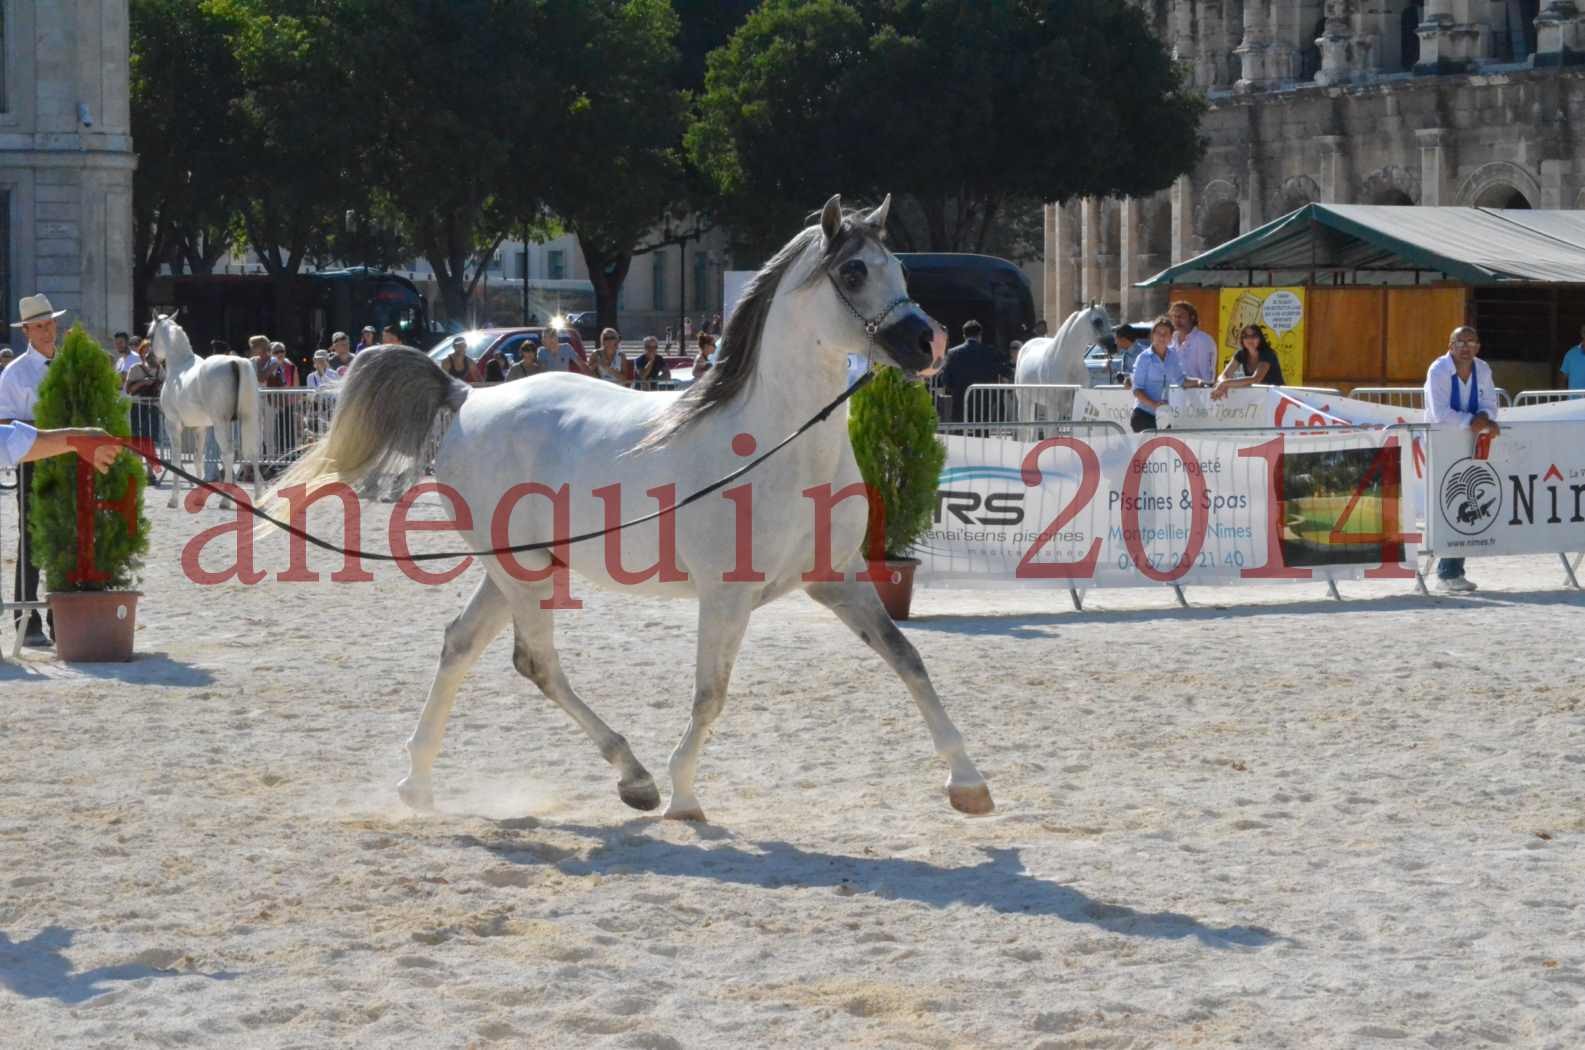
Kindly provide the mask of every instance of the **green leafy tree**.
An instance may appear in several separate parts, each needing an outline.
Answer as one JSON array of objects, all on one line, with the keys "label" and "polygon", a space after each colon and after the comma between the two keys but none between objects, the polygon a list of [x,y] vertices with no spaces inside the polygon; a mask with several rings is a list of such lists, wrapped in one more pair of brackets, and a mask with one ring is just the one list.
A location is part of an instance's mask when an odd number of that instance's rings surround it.
[{"label": "green leafy tree", "polygon": [[1196,163],[1203,148],[1197,128],[1204,105],[1151,30],[1145,12],[1125,0],[1024,0],[971,4],[950,0],[767,0],[709,60],[705,92],[686,141],[724,198],[723,214],[749,238],[765,244],[801,220],[810,203],[838,190],[854,198],[898,194],[888,225],[897,245],[918,250],[981,250],[991,242],[1013,204],[1088,195],[1145,195],[1164,188]]},{"label": "green leafy tree", "polygon": [[[58,456],[38,462],[34,471],[29,550],[33,561],[45,574],[47,589],[53,592],[90,589],[125,589],[132,585],[148,545],[149,523],[143,513],[144,469],[135,457],[123,454],[106,475],[98,475],[76,456]],[[120,438],[130,437],[129,402],[120,393],[118,377],[111,359],[79,324],[72,327],[40,385],[34,414],[38,428],[99,427]],[[72,581],[79,559],[78,470],[89,470],[99,508],[93,513],[94,567],[109,579],[99,583],[77,583]],[[102,505],[130,503],[129,517]]]},{"label": "green leafy tree", "polygon": [[[932,396],[925,384],[909,381],[895,368],[879,369],[874,379],[852,397],[848,432],[864,480],[884,508],[883,547],[887,558],[902,558],[929,526],[934,512],[938,479],[946,458],[945,446],[936,435],[938,419]],[[865,553],[873,550],[874,535],[866,536]]]},{"label": "green leafy tree", "polygon": [[162,264],[170,263],[176,272],[208,273],[235,240],[242,166],[235,109],[242,92],[241,71],[233,51],[233,38],[238,29],[237,10],[226,5],[192,0],[132,0],[130,7],[130,80],[132,135],[140,153],[132,190],[136,248],[135,317],[146,318],[147,286]]},{"label": "green leafy tree", "polygon": [[576,22],[583,75],[563,115],[565,163],[559,166],[550,192],[550,208],[576,235],[588,267],[600,325],[615,325],[617,300],[634,256],[677,242],[653,234],[671,210],[691,225],[690,237],[699,233],[700,213],[684,204],[688,195],[680,149],[685,120],[685,96],[678,85],[677,17],[666,0],[611,0],[584,5]]}]

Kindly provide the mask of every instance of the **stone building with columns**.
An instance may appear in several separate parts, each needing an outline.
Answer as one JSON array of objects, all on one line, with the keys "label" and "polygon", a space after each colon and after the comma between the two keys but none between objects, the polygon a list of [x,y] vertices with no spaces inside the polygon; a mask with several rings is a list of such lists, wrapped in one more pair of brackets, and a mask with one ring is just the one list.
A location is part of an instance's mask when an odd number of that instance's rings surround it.
[{"label": "stone building with columns", "polygon": [[62,323],[81,321],[97,339],[133,324],[132,176],[136,163],[129,129],[129,0],[0,0],[0,235],[0,326],[15,347],[25,344],[19,330],[8,328],[21,296],[43,291],[56,307],[71,310]]},{"label": "stone building with columns", "polygon": [[[1572,129],[1585,126],[1585,10],[1570,0],[1213,0],[1151,0],[1143,5],[1210,105],[1201,127],[1208,144],[1199,165],[1169,188],[1147,199],[1088,199],[1044,208],[1043,302],[1053,327],[1078,305],[1096,300],[1129,319],[1151,316],[1165,305],[1165,290],[1132,288],[1134,283],[1309,202],[1538,208],[1585,208],[1585,142]],[[1149,163],[1148,151],[1124,162]]]}]

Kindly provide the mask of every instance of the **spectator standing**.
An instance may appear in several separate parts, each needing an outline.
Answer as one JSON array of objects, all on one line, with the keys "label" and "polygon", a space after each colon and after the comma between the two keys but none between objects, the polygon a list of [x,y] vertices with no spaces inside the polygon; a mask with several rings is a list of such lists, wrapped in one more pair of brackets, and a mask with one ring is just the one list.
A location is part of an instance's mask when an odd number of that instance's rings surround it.
[{"label": "spectator standing", "polygon": [[539,360],[538,352],[532,344],[525,344],[524,351],[505,374],[504,381],[509,382],[537,374],[542,370]]},{"label": "spectator standing", "polygon": [[657,382],[669,381],[670,377],[669,368],[664,358],[659,353],[659,343],[657,337],[650,335],[643,340],[643,352],[633,363],[633,371],[635,383],[645,389],[654,389]]},{"label": "spectator standing", "polygon": [[1581,326],[1581,341],[1565,353],[1560,368],[1564,389],[1585,390],[1585,326]]},{"label": "spectator standing", "polygon": [[965,398],[968,388],[974,385],[1002,382],[1011,377],[1007,356],[979,340],[983,330],[978,320],[970,319],[962,327],[964,342],[948,350],[945,363],[940,373],[942,385],[950,394],[952,421],[964,422]]},{"label": "spectator standing", "polygon": [[308,389],[317,390],[333,382],[338,377],[329,369],[330,355],[326,350],[320,349],[315,351],[313,358],[313,369],[306,376],[305,385]]},{"label": "spectator standing", "polygon": [[270,344],[271,360],[271,369],[277,371],[281,380],[281,386],[287,388],[295,388],[299,386],[296,366],[288,359],[285,345],[279,341],[274,341]]},{"label": "spectator standing", "polygon": [[1207,333],[1199,328],[1197,309],[1188,301],[1178,301],[1171,304],[1168,313],[1173,329],[1171,345],[1178,355],[1185,377],[1195,379],[1207,387],[1216,381],[1216,362],[1218,355],[1216,341]]},{"label": "spectator standing", "polygon": [[118,330],[113,337],[113,356],[118,377],[124,386],[126,373],[139,360],[130,347],[128,332]]},{"label": "spectator standing", "polygon": [[250,337],[248,341],[249,353],[249,358],[253,366],[258,382],[261,387],[266,385],[266,376],[270,363],[270,341],[266,335],[257,334]]},{"label": "spectator standing", "polygon": [[708,333],[701,333],[698,342],[698,351],[693,364],[692,373],[696,380],[700,378],[713,367],[715,360],[716,339]]},{"label": "spectator standing", "polygon": [[377,345],[378,339],[378,333],[373,325],[364,325],[360,333],[359,345],[351,353],[357,353]]},{"label": "spectator standing", "polygon": [[[1456,427],[1469,430],[1477,439],[1484,434],[1494,438],[1501,433],[1497,421],[1498,403],[1490,367],[1479,358],[1480,340],[1475,328],[1460,325],[1450,335],[1448,352],[1432,362],[1428,370],[1424,388],[1425,422],[1435,427]],[[1441,558],[1436,569],[1441,589],[1461,593],[1474,592],[1478,587],[1464,575],[1464,558]]]},{"label": "spectator standing", "polygon": [[690,316],[685,316],[683,320],[682,329],[682,338],[684,342],[694,339],[694,324]]},{"label": "spectator standing", "polygon": [[1139,354],[1134,365],[1131,386],[1137,402],[1129,423],[1135,433],[1157,430],[1157,411],[1167,404],[1168,388],[1175,383],[1186,386],[1198,385],[1185,376],[1178,353],[1170,344],[1175,324],[1165,316],[1156,320],[1151,329],[1149,352]]},{"label": "spectator standing", "polygon": [[619,348],[619,334],[614,328],[607,328],[602,331],[599,346],[590,357],[595,377],[622,386],[628,386],[631,382],[631,370],[629,364]]},{"label": "spectator standing", "polygon": [[14,352],[8,347],[0,347],[0,373],[3,373],[4,369],[14,361]]},{"label": "spectator standing", "polygon": [[1119,368],[1112,378],[1116,382],[1126,385],[1130,382],[1134,365],[1139,355],[1150,350],[1149,328],[1122,323],[1114,328],[1114,338],[1117,343],[1119,355]]},{"label": "spectator standing", "polygon": [[459,335],[452,339],[450,354],[441,363],[443,370],[450,376],[472,385],[482,382],[482,377],[477,366],[467,355],[467,342],[463,336]]},{"label": "spectator standing", "polygon": [[719,337],[722,331],[723,320],[721,313],[715,313],[711,319],[708,330],[710,333]]},{"label": "spectator standing", "polygon": [[[55,311],[44,293],[21,298],[18,313],[20,320],[12,323],[12,327],[21,328],[30,347],[0,374],[0,423],[32,423],[38,388],[56,352],[57,321],[66,311]],[[33,472],[30,462],[18,464],[17,494],[19,539],[13,591],[14,601],[38,601],[39,571],[25,555],[21,537],[28,532]],[[16,610],[14,616],[25,645],[45,648],[52,644],[44,634],[43,625],[36,610],[28,610],[25,628],[22,621],[24,610]]]},{"label": "spectator standing", "polygon": [[[137,360],[128,370],[124,378],[124,392],[133,399],[130,422],[134,441],[145,453],[155,453],[160,433],[161,417],[157,401],[164,378],[164,368],[153,358],[151,341],[145,338],[139,344],[136,355]],[[157,483],[152,464],[146,460],[147,480],[152,485]]]},{"label": "spectator standing", "polygon": [[505,351],[491,356],[490,360],[486,362],[483,372],[483,382],[491,384],[497,384],[505,381],[505,372],[502,366],[501,359]]},{"label": "spectator standing", "polygon": [[[352,359],[347,333],[338,331],[333,334],[331,342],[329,368],[339,377],[344,377]],[[366,328],[365,332],[369,335],[373,334],[372,328]]]},{"label": "spectator standing", "polygon": [[1211,393],[1213,401],[1225,398],[1230,388],[1248,386],[1262,383],[1273,386],[1285,385],[1280,360],[1268,341],[1263,328],[1257,324],[1248,324],[1240,331],[1240,348],[1228,362]]},{"label": "spectator standing", "polygon": [[381,332],[381,343],[384,345],[401,345],[401,341],[400,334],[394,325],[386,325]]}]

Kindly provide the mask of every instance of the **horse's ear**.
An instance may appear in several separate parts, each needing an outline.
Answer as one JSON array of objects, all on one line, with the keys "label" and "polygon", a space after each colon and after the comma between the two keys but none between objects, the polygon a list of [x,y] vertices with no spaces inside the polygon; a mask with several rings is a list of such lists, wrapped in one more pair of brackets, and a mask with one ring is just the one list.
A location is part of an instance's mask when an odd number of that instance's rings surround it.
[{"label": "horse's ear", "polygon": [[865,223],[879,231],[884,231],[892,199],[889,193],[880,205],[865,218]]},{"label": "horse's ear", "polygon": [[823,234],[828,241],[834,238],[840,230],[842,217],[840,194],[834,194],[824,205],[821,215],[821,226]]}]

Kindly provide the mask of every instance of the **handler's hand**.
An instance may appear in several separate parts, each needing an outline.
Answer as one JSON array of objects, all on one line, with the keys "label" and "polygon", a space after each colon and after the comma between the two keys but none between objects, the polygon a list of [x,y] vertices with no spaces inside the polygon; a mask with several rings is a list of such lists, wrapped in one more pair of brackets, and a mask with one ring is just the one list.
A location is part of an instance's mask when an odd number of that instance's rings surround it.
[{"label": "handler's hand", "polygon": [[1223,383],[1219,382],[1212,388],[1210,396],[1212,400],[1220,400],[1225,398],[1228,394],[1228,387]]}]

